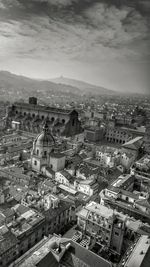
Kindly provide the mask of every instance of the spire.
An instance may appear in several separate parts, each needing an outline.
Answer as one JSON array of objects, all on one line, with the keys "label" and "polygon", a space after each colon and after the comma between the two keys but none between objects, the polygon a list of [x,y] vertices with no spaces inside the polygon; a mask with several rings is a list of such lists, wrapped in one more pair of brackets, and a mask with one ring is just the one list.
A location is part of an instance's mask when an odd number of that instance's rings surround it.
[{"label": "spire", "polygon": [[43,131],[46,133],[48,133],[49,129],[48,123],[48,119],[46,119],[43,127]]}]

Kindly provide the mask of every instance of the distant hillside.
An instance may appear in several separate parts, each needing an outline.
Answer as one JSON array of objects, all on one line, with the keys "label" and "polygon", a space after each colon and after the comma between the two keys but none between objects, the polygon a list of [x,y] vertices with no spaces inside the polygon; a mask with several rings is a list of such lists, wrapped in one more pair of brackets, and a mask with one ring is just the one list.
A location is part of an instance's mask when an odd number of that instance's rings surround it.
[{"label": "distant hillside", "polygon": [[116,93],[115,91],[107,89],[103,87],[94,85],[81,81],[73,79],[71,79],[64,77],[61,77],[63,76],[57,78],[51,79],[49,80],[52,82],[60,85],[64,84],[72,86],[77,88],[81,90],[83,94],[84,93],[88,93],[104,95],[108,95],[112,94],[111,95]]},{"label": "distant hillside", "polygon": [[[78,98],[86,94],[87,96],[91,94],[94,95],[94,94],[105,95],[110,95],[115,94],[115,92],[101,87],[92,85],[81,81],[64,78],[58,78],[50,80],[41,80],[33,79],[18,75],[16,75],[6,71],[0,71],[0,99],[3,100],[13,101],[21,99],[27,100],[29,96],[33,96],[37,97],[40,101],[44,101],[48,103],[51,101],[56,102],[67,101],[73,100],[73,97]],[[55,97],[54,101],[51,99]]]},{"label": "distant hillside", "polygon": [[71,85],[65,85],[61,84],[61,85],[48,81],[47,81],[32,79],[22,76],[16,75],[6,71],[0,71],[0,99],[3,100],[11,100],[13,101],[20,98],[26,99],[30,96],[33,95],[39,97],[49,97],[53,94],[54,95],[65,95],[69,94],[76,95],[80,95],[80,91],[78,88],[70,86]]}]

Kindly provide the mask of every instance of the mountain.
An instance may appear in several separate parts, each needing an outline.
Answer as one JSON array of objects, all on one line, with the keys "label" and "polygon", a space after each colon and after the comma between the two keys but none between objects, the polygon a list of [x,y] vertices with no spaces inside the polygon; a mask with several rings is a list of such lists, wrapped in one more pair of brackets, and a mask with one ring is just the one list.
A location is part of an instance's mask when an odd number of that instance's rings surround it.
[{"label": "mountain", "polygon": [[51,79],[49,80],[52,82],[60,85],[62,84],[69,85],[77,88],[81,90],[84,94],[88,93],[104,95],[111,95],[117,93],[114,91],[109,89],[103,88],[105,87],[98,86],[91,84],[78,80],[72,79],[65,77],[62,76],[57,78]]},{"label": "mountain", "polygon": [[79,97],[92,94],[92,95],[97,94],[102,95],[110,95],[115,94],[115,92],[102,87],[96,86],[80,81],[61,77],[56,79],[48,80],[41,80],[28,78],[23,76],[14,74],[7,71],[0,71],[0,99],[2,100],[15,101],[19,99],[27,100],[29,96],[35,96],[41,101],[49,103],[53,101],[56,102],[69,101]]},{"label": "mountain", "polygon": [[51,97],[53,95],[61,95],[61,96],[70,94],[73,95],[80,95],[80,90],[77,88],[69,85],[65,85],[61,84],[61,85],[54,83],[50,81],[33,79],[18,75],[5,71],[0,71],[0,99],[3,100],[15,101],[15,100],[20,98],[25,99],[32,95],[42,99],[43,98]]}]

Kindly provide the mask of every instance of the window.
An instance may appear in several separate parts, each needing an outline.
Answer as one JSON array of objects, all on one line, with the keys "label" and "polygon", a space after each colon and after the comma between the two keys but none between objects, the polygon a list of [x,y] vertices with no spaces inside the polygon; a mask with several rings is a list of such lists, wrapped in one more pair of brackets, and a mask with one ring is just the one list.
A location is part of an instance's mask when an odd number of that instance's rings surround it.
[{"label": "window", "polygon": [[39,149],[37,149],[37,155],[39,155]]},{"label": "window", "polygon": [[35,167],[37,165],[37,161],[35,159],[34,163]]},{"label": "window", "polygon": [[116,234],[114,235],[119,236],[119,233],[117,232],[114,233]]},{"label": "window", "polygon": [[44,156],[47,156],[47,151],[44,151]]},{"label": "window", "polygon": [[24,253],[22,249],[20,252],[20,255],[24,255],[22,254]]},{"label": "window", "polygon": [[72,126],[76,125],[75,124],[75,119],[73,119],[72,122]]}]

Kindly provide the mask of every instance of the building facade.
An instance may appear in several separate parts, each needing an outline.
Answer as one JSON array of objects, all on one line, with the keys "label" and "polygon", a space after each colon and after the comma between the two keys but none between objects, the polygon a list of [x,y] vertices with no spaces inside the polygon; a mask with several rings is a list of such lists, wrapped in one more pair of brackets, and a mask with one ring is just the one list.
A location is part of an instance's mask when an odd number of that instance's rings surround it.
[{"label": "building facade", "polygon": [[108,126],[106,130],[105,137],[105,139],[109,142],[114,143],[123,144],[127,142],[132,139],[133,139],[138,136],[144,136],[144,133],[140,131],[133,129],[122,127],[114,127]]},{"label": "building facade", "polygon": [[43,165],[50,166],[50,154],[52,151],[55,145],[55,141],[48,127],[48,124],[46,123],[43,128],[43,131],[38,135],[33,144],[33,147],[31,155],[31,163],[32,169],[38,172],[40,172]]},{"label": "building facade", "polygon": [[118,254],[122,253],[121,252],[123,240],[124,232],[124,223],[120,221],[119,220],[115,215],[112,209],[105,206],[99,204],[95,202],[90,202],[92,203],[87,204],[82,210],[77,213],[78,221],[77,220],[78,225],[81,230],[82,231],[87,234],[93,238],[99,243],[111,249]]},{"label": "building facade", "polygon": [[34,102],[31,98],[29,98],[29,103],[19,103],[17,102],[8,108],[7,113],[7,127],[10,127],[16,129],[20,129],[20,130],[34,133],[38,133],[41,132],[43,125],[47,119],[49,128],[51,129],[54,135],[58,136],[62,135],[63,136],[72,136],[74,135],[82,132],[81,124],[79,120],[78,119],[78,112],[74,110],[59,109],[57,108],[46,106],[38,105],[37,102],[36,97]]}]

